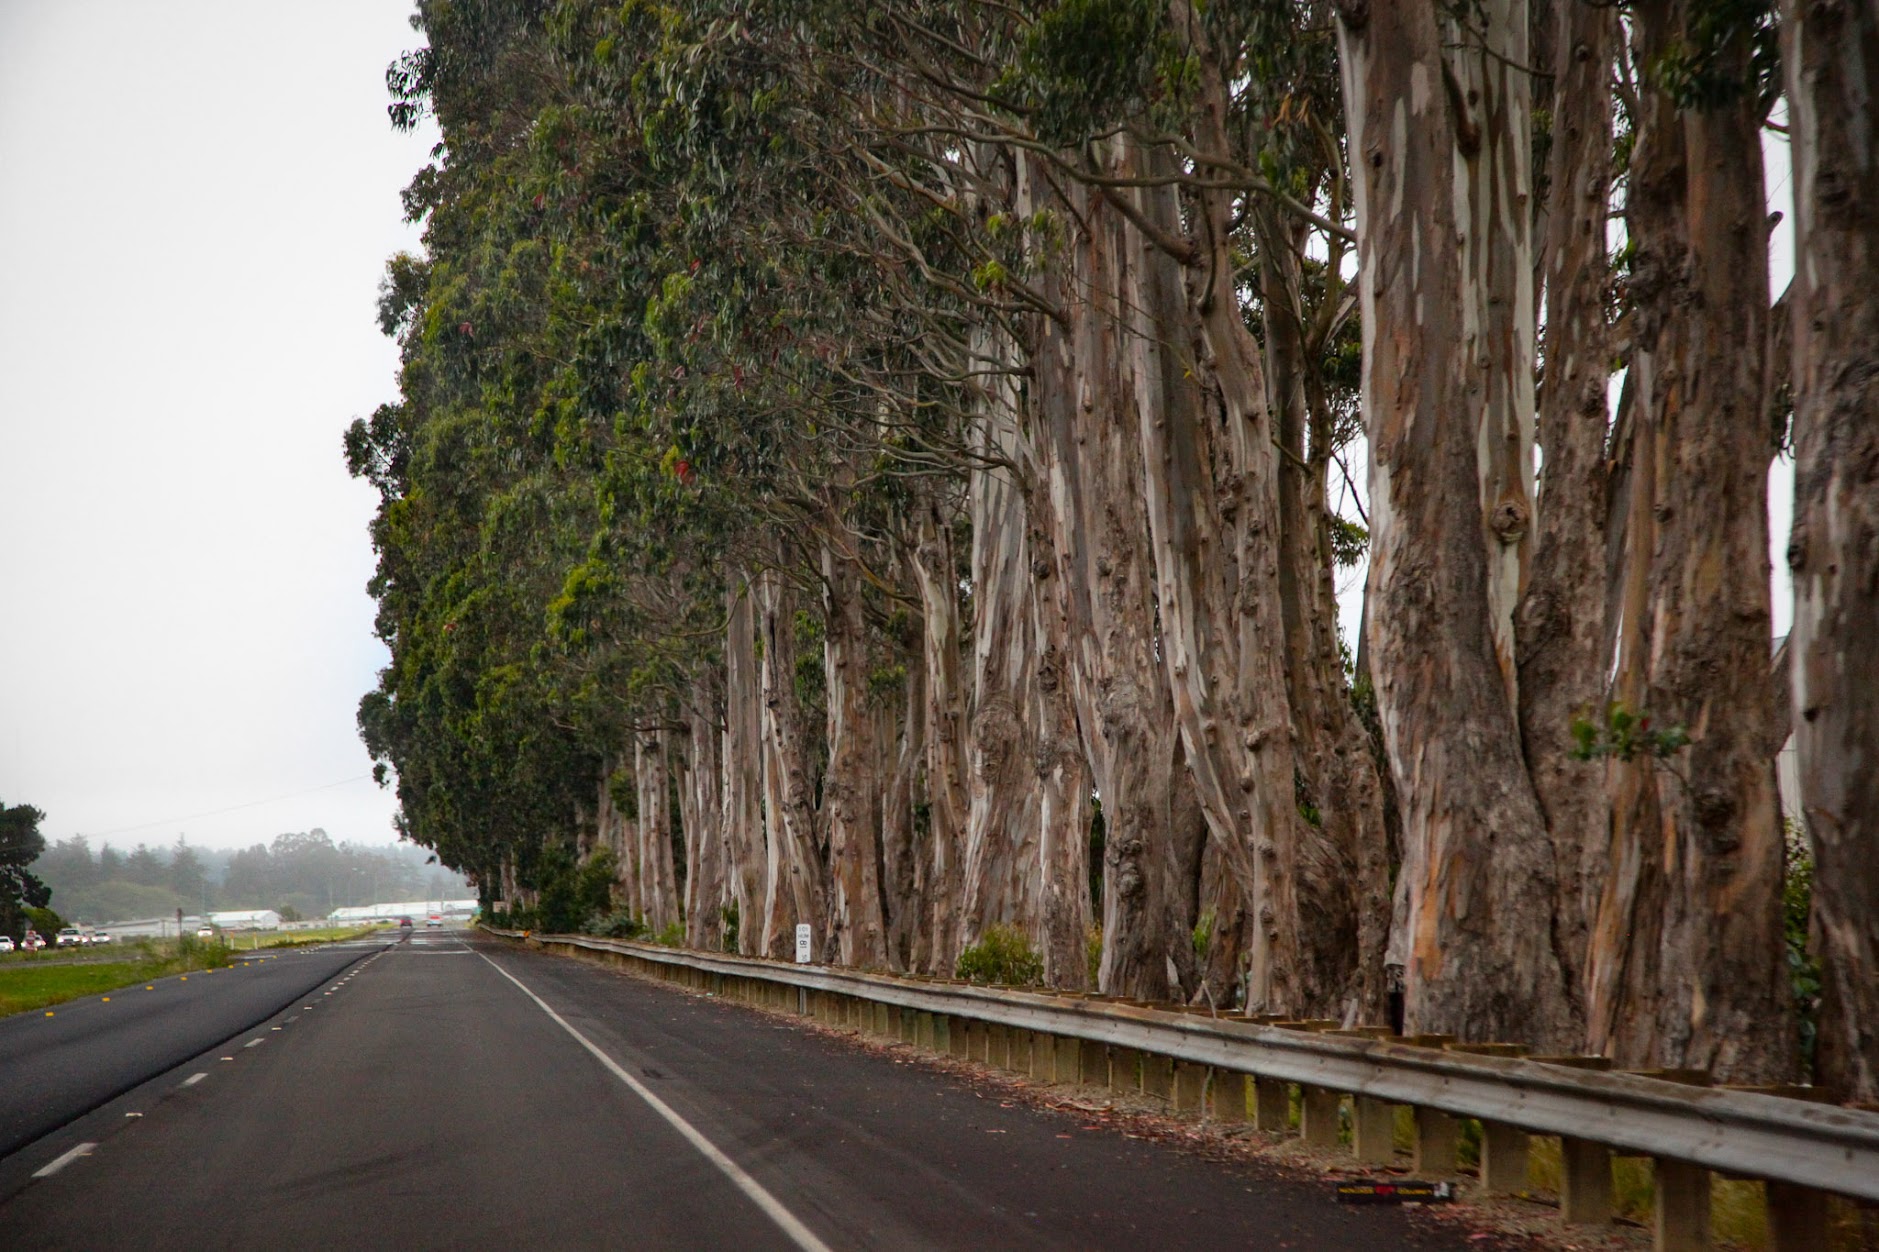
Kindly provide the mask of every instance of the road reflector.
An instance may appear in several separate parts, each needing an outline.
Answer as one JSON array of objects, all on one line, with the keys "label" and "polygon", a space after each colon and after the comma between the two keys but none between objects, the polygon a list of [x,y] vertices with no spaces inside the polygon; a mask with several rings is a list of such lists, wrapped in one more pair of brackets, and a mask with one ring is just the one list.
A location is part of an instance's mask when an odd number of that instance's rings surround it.
[{"label": "road reflector", "polygon": [[145,990],[148,991],[154,990],[153,985],[146,985]]},{"label": "road reflector", "polygon": [[53,1011],[47,1011],[45,1014],[46,1017],[52,1017],[55,1015]]},{"label": "road reflector", "polygon": [[102,1002],[110,1002],[110,997],[108,996],[101,997]]}]

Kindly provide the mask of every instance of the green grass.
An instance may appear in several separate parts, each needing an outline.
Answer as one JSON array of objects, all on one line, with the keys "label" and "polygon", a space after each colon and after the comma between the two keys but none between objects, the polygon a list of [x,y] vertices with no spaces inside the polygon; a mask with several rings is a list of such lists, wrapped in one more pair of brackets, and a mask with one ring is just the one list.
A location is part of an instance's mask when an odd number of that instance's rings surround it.
[{"label": "green grass", "polygon": [[255,934],[232,934],[227,936],[230,946],[237,951],[300,946],[360,938],[382,930],[392,929],[388,923],[377,923],[361,926],[333,927],[278,932],[270,935],[261,935],[257,944]]},{"label": "green grass", "polygon": [[224,967],[232,961],[228,951],[219,944],[207,943],[188,937],[181,941],[145,941],[126,946],[123,955],[132,959],[111,962],[62,965],[10,965],[0,969],[0,1016],[42,1009],[85,996],[106,994],[175,974]]}]

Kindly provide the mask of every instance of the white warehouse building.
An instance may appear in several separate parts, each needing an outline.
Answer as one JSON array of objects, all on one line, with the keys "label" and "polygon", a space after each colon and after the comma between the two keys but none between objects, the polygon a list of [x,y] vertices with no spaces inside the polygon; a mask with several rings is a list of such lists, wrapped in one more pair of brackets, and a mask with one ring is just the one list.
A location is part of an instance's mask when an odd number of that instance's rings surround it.
[{"label": "white warehouse building", "polygon": [[211,924],[222,930],[280,930],[282,919],[279,913],[271,909],[212,912],[208,915]]},{"label": "white warehouse building", "polygon": [[336,908],[328,916],[329,920],[340,923],[360,923],[378,921],[396,921],[408,917],[419,924],[432,914],[438,914],[447,919],[467,919],[475,914],[479,903],[474,899],[462,900],[426,900],[382,903]]}]

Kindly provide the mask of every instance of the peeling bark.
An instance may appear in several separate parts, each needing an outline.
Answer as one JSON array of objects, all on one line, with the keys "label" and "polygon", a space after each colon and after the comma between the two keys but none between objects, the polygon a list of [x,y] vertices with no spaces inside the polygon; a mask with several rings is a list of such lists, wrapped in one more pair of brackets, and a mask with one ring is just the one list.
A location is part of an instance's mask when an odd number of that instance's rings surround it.
[{"label": "peeling bark", "polygon": [[821,556],[825,619],[824,651],[827,692],[827,738],[829,754],[821,807],[827,835],[831,892],[829,919],[841,964],[853,967],[879,969],[888,968],[887,935],[882,906],[879,839],[881,777],[878,757],[879,735],[869,691],[869,662],[859,574],[851,560],[837,555],[825,542]]},{"label": "peeling bark", "polygon": [[[1780,911],[1783,851],[1772,755],[1774,705],[1766,674],[1771,642],[1767,547],[1767,257],[1759,107],[1751,91],[1710,107],[1681,109],[1653,82],[1635,154],[1633,180],[1640,223],[1633,295],[1639,393],[1634,460],[1630,594],[1619,693],[1660,727],[1685,726],[1691,744],[1662,763],[1647,755],[1615,766],[1614,869],[1593,941],[1591,1041],[1624,1064],[1704,1068],[1728,1082],[1781,1082],[1793,1076],[1794,1056]],[[1681,29],[1681,3],[1661,0],[1637,6],[1638,62],[1653,66]],[[1748,80],[1748,39],[1739,33],[1724,50],[1725,70]]]},{"label": "peeling bark", "polygon": [[813,949],[819,956],[829,950],[828,893],[818,840],[813,764],[804,712],[796,689],[795,592],[783,574],[771,569],[757,579],[758,625],[762,644],[761,673],[763,709],[762,725],[767,856],[760,954],[784,960],[794,953],[794,926],[805,922],[812,927]]},{"label": "peeling bark", "polygon": [[1461,350],[1471,321],[1458,229],[1457,145],[1468,142],[1469,114],[1452,109],[1437,15],[1426,7],[1340,3],[1339,39],[1359,237],[1364,350],[1362,389],[1371,447],[1372,559],[1369,588],[1379,711],[1402,815],[1411,943],[1406,969],[1407,1029],[1475,1039],[1520,1039],[1538,1047],[1572,1048],[1579,1042],[1565,980],[1550,934],[1554,895],[1552,850],[1521,754],[1500,617],[1507,555],[1491,549],[1483,521],[1483,431],[1476,362]]},{"label": "peeling bark", "polygon": [[724,904],[727,898],[725,840],[722,827],[720,744],[722,715],[714,683],[700,683],[687,717],[688,740],[680,764],[681,823],[686,848],[685,905],[684,911],[688,946],[708,951],[720,951],[723,941]]},{"label": "peeling bark", "polygon": [[957,558],[953,546],[950,520],[935,503],[922,515],[914,571],[922,606],[922,661],[925,671],[925,785],[928,808],[927,856],[921,858],[917,894],[926,901],[930,915],[916,933],[912,966],[951,976],[958,954],[957,908],[963,880],[962,869],[967,808],[965,749],[966,721]]},{"label": "peeling bark", "polygon": [[1786,0],[1782,15],[1797,211],[1797,278],[1793,305],[1797,507],[1788,555],[1796,587],[1795,622],[1790,644],[1805,818],[1815,863],[1813,928],[1824,979],[1816,1063],[1818,1080],[1853,1100],[1879,1101],[1879,767],[1879,680],[1879,364],[1879,204],[1879,16],[1870,4]]},{"label": "peeling bark", "polygon": [[725,649],[725,717],[722,753],[721,822],[729,895],[738,910],[740,954],[757,955],[761,949],[767,851],[763,814],[764,763],[762,681],[756,656],[754,590],[740,579],[727,593],[727,619]]},{"label": "peeling bark", "polygon": [[1538,431],[1544,455],[1531,578],[1516,614],[1520,740],[1553,846],[1557,896],[1553,936],[1575,1004],[1583,1012],[1585,956],[1610,827],[1604,765],[1572,758],[1571,723],[1602,708],[1609,673],[1606,533],[1612,470],[1606,451],[1611,345],[1604,321],[1608,272],[1606,230],[1612,168],[1613,108],[1609,83],[1619,28],[1612,9],[1572,0],[1558,4],[1552,101],[1554,108],[1543,268],[1546,306],[1545,375],[1538,402]]},{"label": "peeling bark", "polygon": [[656,934],[680,919],[673,851],[667,733],[663,728],[639,733],[635,738],[635,775],[639,799],[638,830],[640,906],[646,925]]}]

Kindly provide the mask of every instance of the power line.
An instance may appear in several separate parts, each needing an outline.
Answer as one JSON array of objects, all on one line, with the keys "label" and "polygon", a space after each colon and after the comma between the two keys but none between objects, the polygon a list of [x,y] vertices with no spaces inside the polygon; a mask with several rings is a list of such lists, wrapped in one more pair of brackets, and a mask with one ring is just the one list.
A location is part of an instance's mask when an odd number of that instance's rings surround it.
[{"label": "power line", "polygon": [[238,804],[220,809],[183,816],[161,819],[136,825],[99,832],[80,832],[94,838],[100,838],[216,816],[302,797],[369,779],[373,776],[369,773],[280,796]]}]

